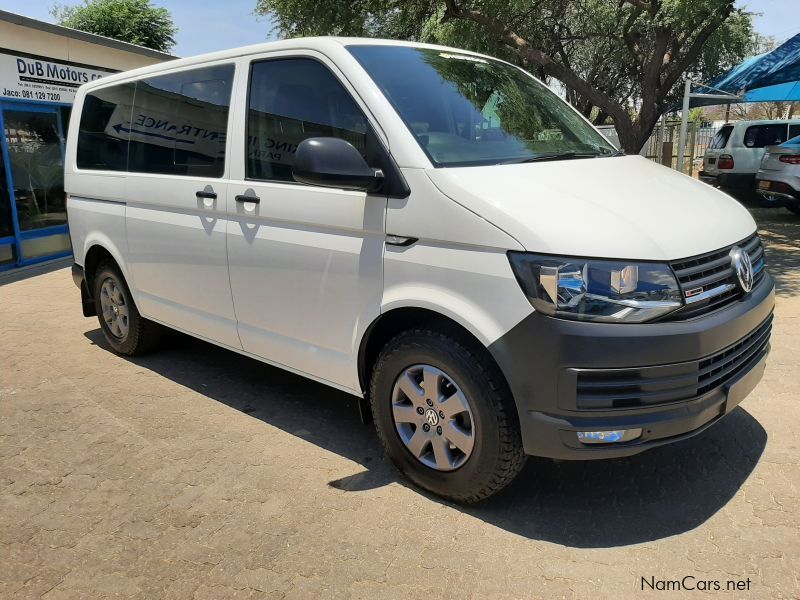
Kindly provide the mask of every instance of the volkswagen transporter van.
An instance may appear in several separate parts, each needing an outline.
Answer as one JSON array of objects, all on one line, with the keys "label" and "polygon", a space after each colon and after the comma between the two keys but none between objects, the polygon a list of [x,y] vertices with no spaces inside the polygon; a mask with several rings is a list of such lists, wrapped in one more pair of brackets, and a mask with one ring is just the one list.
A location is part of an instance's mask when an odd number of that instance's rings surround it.
[{"label": "volkswagen transporter van", "polygon": [[469,503],[492,495],[514,479],[528,455],[581,460],[625,456],[696,435],[731,412],[762,378],[771,333],[774,293],[755,223],[743,207],[719,191],[638,156],[624,156],[574,110],[538,80],[509,63],[458,49],[391,41],[325,38],[283,41],[175,61],[103,78],[80,87],[72,115],[65,164],[69,222],[84,315],[96,315],[110,347],[130,356],[153,348],[163,327],[174,329],[353,394],[369,407],[380,439],[392,460],[414,483],[445,497]]}]

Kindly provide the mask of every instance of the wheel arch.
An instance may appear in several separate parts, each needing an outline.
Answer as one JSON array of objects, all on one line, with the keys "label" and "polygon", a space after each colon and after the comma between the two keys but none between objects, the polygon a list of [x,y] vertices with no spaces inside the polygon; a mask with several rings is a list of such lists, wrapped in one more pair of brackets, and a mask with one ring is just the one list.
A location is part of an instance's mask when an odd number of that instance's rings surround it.
[{"label": "wheel arch", "polygon": [[373,368],[381,350],[390,339],[402,332],[411,329],[431,329],[449,335],[472,350],[486,357],[496,366],[503,383],[508,386],[505,376],[484,342],[472,331],[463,324],[449,316],[430,308],[415,306],[401,306],[384,312],[371,323],[362,337],[357,356],[359,384],[362,390],[368,390]]},{"label": "wheel arch", "polygon": [[104,237],[94,236],[87,239],[85,245],[83,266],[84,270],[84,276],[89,290],[92,290],[91,286],[97,267],[104,258],[111,258],[119,268],[132,294],[133,294],[133,285],[121,253],[114,243]]}]

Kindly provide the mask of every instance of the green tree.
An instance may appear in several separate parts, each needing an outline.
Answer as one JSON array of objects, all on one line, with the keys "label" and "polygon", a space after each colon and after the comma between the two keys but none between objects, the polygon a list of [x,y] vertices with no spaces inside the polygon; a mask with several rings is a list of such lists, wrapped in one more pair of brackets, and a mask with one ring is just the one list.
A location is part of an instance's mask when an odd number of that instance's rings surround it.
[{"label": "green tree", "polygon": [[485,52],[516,63],[544,79],[557,78],[563,85],[567,99],[596,124],[612,120],[624,150],[637,153],[649,136],[662,113],[679,103],[683,77],[706,80],[728,69],[753,51],[754,43],[751,15],[735,7],[734,0],[355,0],[345,3],[335,0],[256,0],[256,14],[271,15],[282,35],[342,35],[397,38],[439,43]]},{"label": "green tree", "polygon": [[169,52],[175,44],[174,36],[178,32],[167,9],[151,5],[148,0],[84,0],[83,4],[68,6],[56,4],[49,10],[60,25],[147,47],[158,51]]}]

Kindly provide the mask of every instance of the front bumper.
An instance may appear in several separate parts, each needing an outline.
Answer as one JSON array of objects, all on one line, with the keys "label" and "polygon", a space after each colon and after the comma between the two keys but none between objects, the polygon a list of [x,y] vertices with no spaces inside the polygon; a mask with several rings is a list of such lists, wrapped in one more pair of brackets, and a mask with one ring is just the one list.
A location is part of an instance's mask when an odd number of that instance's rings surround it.
[{"label": "front bumper", "polygon": [[[534,312],[488,348],[508,381],[518,409],[524,449],[527,454],[563,459],[590,459],[631,455],[653,447],[696,435],[732,410],[754,388],[762,376],[769,347],[769,333],[774,305],[774,284],[767,273],[756,288],[737,301],[715,312],[685,321],[639,324],[592,323],[557,319]],[[642,435],[630,441],[610,444],[583,444],[578,440],[577,431],[604,431],[622,429],[642,429]],[[636,393],[621,387],[615,400],[616,377],[627,386],[636,377]],[[585,377],[596,386],[582,394],[580,381]]]}]

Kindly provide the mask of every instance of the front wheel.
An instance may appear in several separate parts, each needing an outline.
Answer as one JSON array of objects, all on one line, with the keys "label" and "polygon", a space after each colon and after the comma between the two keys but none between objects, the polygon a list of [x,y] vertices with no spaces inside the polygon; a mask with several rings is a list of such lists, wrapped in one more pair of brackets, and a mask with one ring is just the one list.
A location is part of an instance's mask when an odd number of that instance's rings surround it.
[{"label": "front wheel", "polygon": [[513,480],[525,463],[515,405],[498,369],[487,354],[471,349],[449,336],[431,330],[412,330],[396,336],[381,351],[373,372],[370,391],[372,410],[378,434],[389,456],[400,470],[416,484],[443,497],[466,503],[476,502],[495,494]]}]

